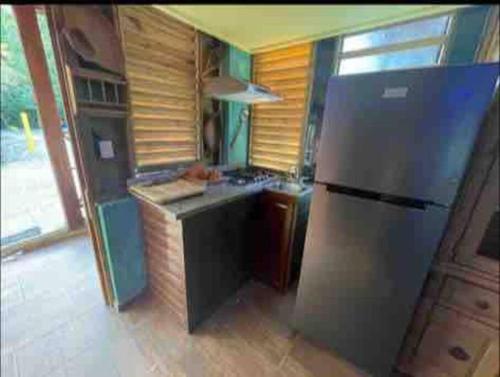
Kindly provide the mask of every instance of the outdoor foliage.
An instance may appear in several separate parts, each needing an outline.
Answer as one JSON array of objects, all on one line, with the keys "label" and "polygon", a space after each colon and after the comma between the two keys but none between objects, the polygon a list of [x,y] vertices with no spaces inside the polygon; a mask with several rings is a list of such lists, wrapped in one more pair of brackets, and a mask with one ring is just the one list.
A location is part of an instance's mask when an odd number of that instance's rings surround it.
[{"label": "outdoor foliage", "polygon": [[[1,104],[0,108],[1,128],[14,130],[22,129],[20,114],[23,110],[28,113],[32,128],[39,127],[36,102],[34,97],[30,75],[20,38],[14,14],[11,5],[1,5],[0,33],[1,51]],[[50,35],[45,14],[39,12],[37,17],[46,56],[50,77],[61,119],[64,119],[62,100]]]}]

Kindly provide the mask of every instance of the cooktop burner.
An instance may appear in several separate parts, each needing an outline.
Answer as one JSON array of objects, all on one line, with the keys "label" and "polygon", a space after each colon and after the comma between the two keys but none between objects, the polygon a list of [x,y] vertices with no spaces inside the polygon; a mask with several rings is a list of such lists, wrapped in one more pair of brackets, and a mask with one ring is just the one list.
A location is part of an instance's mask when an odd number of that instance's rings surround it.
[{"label": "cooktop burner", "polygon": [[262,170],[234,170],[236,171],[225,172],[224,175],[230,177],[229,182],[234,185],[243,186],[256,183],[261,183],[266,182],[274,178],[274,175],[266,171]]}]

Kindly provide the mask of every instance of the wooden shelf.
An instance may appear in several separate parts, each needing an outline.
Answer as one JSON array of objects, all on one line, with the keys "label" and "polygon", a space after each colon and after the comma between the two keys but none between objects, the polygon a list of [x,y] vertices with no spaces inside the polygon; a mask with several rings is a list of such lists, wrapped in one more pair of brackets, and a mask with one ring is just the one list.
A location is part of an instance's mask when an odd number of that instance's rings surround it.
[{"label": "wooden shelf", "polygon": [[70,70],[72,75],[78,77],[89,79],[99,80],[121,85],[125,85],[127,83],[125,79],[119,75],[116,75],[109,73],[78,67],[71,67]]}]

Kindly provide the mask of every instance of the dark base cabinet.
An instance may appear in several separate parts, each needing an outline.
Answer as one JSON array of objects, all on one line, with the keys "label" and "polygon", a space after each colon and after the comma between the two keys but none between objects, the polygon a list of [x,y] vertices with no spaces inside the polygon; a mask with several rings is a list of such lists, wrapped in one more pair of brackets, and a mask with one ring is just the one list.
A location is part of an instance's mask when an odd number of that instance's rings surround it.
[{"label": "dark base cabinet", "polygon": [[305,237],[311,193],[306,193],[300,196],[289,195],[282,193],[269,191],[261,194],[258,199],[253,219],[253,232],[254,236],[253,249],[251,256],[254,277],[268,285],[272,286],[281,292],[285,293],[291,282],[298,278]]},{"label": "dark base cabinet", "polygon": [[176,219],[162,206],[140,199],[144,233],[149,287],[155,296],[165,303],[186,329],[191,333],[208,318],[253,275],[259,272],[260,279],[284,292],[294,272],[290,265],[299,266],[304,240],[310,194],[299,197],[264,192],[250,195]]},{"label": "dark base cabinet", "polygon": [[250,277],[248,258],[250,251],[250,219],[255,206],[256,196],[252,196],[223,205],[186,218],[182,220],[187,295],[188,328],[190,332],[202,321],[207,318]]}]

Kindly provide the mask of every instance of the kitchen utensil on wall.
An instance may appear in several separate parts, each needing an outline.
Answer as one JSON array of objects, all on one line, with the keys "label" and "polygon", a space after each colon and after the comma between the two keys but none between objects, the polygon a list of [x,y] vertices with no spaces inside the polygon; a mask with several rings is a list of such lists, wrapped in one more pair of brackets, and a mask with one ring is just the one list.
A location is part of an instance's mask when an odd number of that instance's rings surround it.
[{"label": "kitchen utensil on wall", "polygon": [[122,57],[121,45],[115,29],[112,23],[102,12],[99,6],[63,6],[64,24],[62,31],[71,48],[86,61],[94,63],[105,69],[124,75],[123,55]]},{"label": "kitchen utensil on wall", "polygon": [[205,118],[206,120],[204,126],[204,141],[207,148],[211,153],[217,153],[219,148],[220,132],[220,112],[217,111],[206,116]]}]

